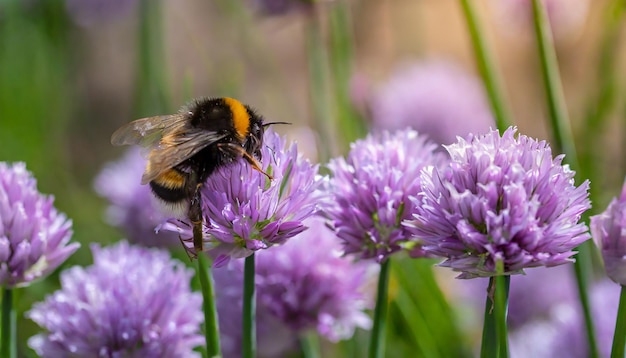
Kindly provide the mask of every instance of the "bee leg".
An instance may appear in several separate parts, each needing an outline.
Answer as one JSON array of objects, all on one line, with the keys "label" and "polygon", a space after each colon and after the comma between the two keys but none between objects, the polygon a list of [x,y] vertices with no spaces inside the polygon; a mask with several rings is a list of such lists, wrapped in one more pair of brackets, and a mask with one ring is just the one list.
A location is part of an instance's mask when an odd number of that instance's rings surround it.
[{"label": "bee leg", "polygon": [[196,252],[187,246],[186,243],[187,241],[188,243],[189,239],[183,239],[179,234],[179,239],[182,245],[190,260],[190,261],[194,261],[192,260],[197,259],[197,252]]},{"label": "bee leg", "polygon": [[188,216],[193,226],[193,242],[196,256],[203,251],[203,238],[202,225],[203,221],[202,217],[201,200],[200,190],[203,184],[197,184],[197,185],[191,200],[190,205]]},{"label": "bee leg", "polygon": [[252,168],[258,171],[268,177],[272,181],[273,177],[267,173],[263,171],[258,161],[241,147],[236,145],[232,143],[218,143],[218,148],[224,152],[233,151],[230,153],[240,155],[250,164]]},{"label": "bee leg", "polygon": [[244,150],[242,150],[243,156],[243,157],[252,167],[254,169],[265,175],[268,179],[272,180],[273,178],[272,176],[262,170],[257,160]]}]

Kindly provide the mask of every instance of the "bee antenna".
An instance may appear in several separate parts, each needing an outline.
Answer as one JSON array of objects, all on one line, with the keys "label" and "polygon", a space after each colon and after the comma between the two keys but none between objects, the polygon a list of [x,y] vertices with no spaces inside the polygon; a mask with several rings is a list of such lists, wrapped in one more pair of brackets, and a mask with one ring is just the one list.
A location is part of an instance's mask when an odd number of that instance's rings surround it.
[{"label": "bee antenna", "polygon": [[293,123],[285,122],[271,122],[269,123],[265,123],[261,126],[266,127],[267,127],[271,125],[278,124],[283,124],[290,125]]}]

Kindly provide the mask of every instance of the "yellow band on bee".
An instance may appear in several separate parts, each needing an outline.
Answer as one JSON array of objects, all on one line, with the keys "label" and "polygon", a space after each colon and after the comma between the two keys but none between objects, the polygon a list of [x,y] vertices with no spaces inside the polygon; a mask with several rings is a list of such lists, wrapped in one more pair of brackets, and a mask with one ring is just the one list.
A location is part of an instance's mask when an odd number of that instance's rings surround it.
[{"label": "yellow band on bee", "polygon": [[239,101],[235,99],[226,97],[225,96],[224,101],[230,108],[232,112],[233,118],[233,125],[237,133],[242,139],[247,136],[249,130],[250,122],[250,117],[247,110],[243,104]]},{"label": "yellow band on bee", "polygon": [[185,176],[173,168],[169,170],[165,171],[157,177],[154,181],[159,185],[165,188],[171,189],[175,189],[182,188],[185,184]]}]

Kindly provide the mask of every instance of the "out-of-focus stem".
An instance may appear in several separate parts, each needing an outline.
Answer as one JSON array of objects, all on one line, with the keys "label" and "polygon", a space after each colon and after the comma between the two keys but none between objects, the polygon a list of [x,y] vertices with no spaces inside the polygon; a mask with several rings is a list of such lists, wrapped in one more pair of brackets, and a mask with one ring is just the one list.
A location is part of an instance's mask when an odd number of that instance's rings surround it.
[{"label": "out-of-focus stem", "polygon": [[308,332],[300,335],[299,339],[302,352],[304,358],[320,358],[321,356],[320,352],[319,339],[316,332]]},{"label": "out-of-focus stem", "polygon": [[[557,59],[545,10],[540,0],[532,0],[535,35],[537,43],[550,118],[550,122],[554,139],[554,151],[566,153],[566,159],[574,169],[579,167],[570,123],[562,89]],[[590,273],[591,248],[589,243],[585,243],[579,246],[575,266],[575,271],[580,299],[584,314],[590,357],[598,357],[598,353],[594,328],[590,311],[590,304],[587,290]]]},{"label": "out-of-focus stem", "polygon": [[165,51],[164,47],[165,43],[163,36],[162,5],[160,0],[141,0],[139,12],[140,16],[139,22],[138,57],[136,99],[136,116],[146,116],[146,115],[167,113],[169,109],[169,94],[166,76]]},{"label": "out-of-focus stem", "polygon": [[467,23],[478,68],[483,80],[495,118],[497,127],[502,132],[514,123],[504,99],[504,93],[498,73],[495,67],[492,55],[487,46],[484,33],[479,19],[476,13],[473,0],[461,0],[464,16]]},{"label": "out-of-focus stem", "polygon": [[611,356],[611,358],[621,358],[625,356],[626,332],[626,288],[622,285],[621,290],[619,303],[613,342]]}]

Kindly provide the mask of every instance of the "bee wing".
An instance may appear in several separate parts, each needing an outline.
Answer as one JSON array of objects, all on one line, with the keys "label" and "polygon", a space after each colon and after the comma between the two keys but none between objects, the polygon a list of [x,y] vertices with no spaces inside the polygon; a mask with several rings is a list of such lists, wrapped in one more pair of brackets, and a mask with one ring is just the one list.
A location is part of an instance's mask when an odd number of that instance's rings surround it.
[{"label": "bee wing", "polygon": [[147,167],[142,177],[142,184],[145,184],[155,179],[158,175],[188,159],[209,145],[222,139],[227,135],[201,129],[193,128],[183,128],[179,131],[165,134],[156,146],[149,154]]},{"label": "bee wing", "polygon": [[145,147],[149,147],[154,145],[165,135],[169,132],[177,132],[185,126],[185,116],[182,112],[177,114],[156,116],[135,120],[121,127],[112,134],[111,143],[116,146],[125,145],[139,145]]}]

